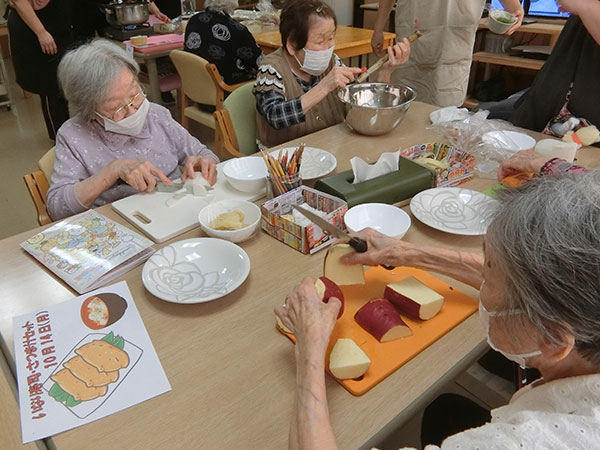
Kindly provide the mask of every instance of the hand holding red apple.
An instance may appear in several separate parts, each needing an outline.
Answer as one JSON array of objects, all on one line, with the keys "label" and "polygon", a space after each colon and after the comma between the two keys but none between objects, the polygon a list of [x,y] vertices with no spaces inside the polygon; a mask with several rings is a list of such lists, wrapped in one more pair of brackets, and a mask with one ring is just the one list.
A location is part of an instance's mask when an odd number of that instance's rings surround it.
[{"label": "hand holding red apple", "polygon": [[296,349],[307,349],[325,352],[339,312],[341,308],[341,301],[334,297],[330,296],[325,303],[319,294],[315,285],[315,280],[307,277],[303,279],[301,284],[295,287],[286,299],[286,305],[275,307],[275,314],[280,319],[284,326],[291,330],[296,337],[297,341]]}]

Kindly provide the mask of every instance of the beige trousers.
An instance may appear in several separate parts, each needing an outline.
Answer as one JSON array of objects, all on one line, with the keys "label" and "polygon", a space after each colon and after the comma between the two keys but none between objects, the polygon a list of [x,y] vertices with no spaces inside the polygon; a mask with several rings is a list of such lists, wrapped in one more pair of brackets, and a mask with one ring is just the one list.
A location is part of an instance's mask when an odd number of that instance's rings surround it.
[{"label": "beige trousers", "polygon": [[392,73],[392,82],[402,82],[414,88],[417,93],[417,100],[440,106],[461,105],[465,99],[469,76],[476,30],[484,7],[484,0],[398,0],[396,6],[396,41],[414,32],[416,18],[423,36],[412,44],[410,60]]}]

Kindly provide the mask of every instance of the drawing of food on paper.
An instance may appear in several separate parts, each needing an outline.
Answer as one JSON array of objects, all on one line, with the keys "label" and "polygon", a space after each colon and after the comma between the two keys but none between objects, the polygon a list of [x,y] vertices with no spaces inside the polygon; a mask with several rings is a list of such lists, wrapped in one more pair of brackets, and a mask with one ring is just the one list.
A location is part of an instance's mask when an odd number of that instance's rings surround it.
[{"label": "drawing of food on paper", "polygon": [[68,353],[59,366],[44,383],[44,388],[48,391],[48,395],[66,407],[76,416],[80,418],[85,418],[98,409],[112,394],[119,395],[117,389],[120,384],[130,372],[141,357],[143,350],[121,336],[111,333],[107,334],[92,333],[86,336]]}]

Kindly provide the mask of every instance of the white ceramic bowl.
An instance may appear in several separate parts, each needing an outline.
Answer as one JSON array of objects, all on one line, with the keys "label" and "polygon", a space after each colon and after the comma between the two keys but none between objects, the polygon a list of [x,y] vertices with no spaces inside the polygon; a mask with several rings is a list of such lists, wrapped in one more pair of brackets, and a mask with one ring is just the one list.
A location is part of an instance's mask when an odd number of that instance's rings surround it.
[{"label": "white ceramic bowl", "polygon": [[[486,24],[491,32],[498,34],[504,34],[516,23],[517,19],[516,17],[512,16],[512,14],[502,10],[497,9],[495,10],[491,10],[489,13]],[[506,23],[504,21],[511,21],[508,23]],[[497,19],[500,18],[503,22]]]},{"label": "white ceramic bowl", "polygon": [[401,209],[392,205],[377,203],[365,203],[353,207],[348,210],[344,216],[344,221],[348,229],[352,232],[357,232],[368,227],[372,228],[390,237],[401,238],[405,235],[411,225],[411,220],[409,215]]},{"label": "white ceramic bowl", "polygon": [[230,160],[224,165],[223,170],[225,177],[234,188],[242,192],[251,193],[257,193],[266,188],[267,168],[262,157],[243,157],[241,158],[235,158]]},{"label": "white ceramic bowl", "polygon": [[[208,205],[202,209],[198,215],[198,220],[202,229],[210,236],[227,240],[233,242],[240,242],[246,240],[252,236],[260,226],[261,213],[260,208],[253,203],[241,200],[223,200]],[[243,221],[248,225],[244,228],[236,230],[217,230],[210,228],[210,224],[221,214],[235,211],[240,210],[244,215]]]},{"label": "white ceramic bowl", "polygon": [[495,130],[485,133],[482,137],[482,141],[486,144],[513,152],[532,149],[536,144],[536,140],[532,137],[524,133],[507,130]]}]

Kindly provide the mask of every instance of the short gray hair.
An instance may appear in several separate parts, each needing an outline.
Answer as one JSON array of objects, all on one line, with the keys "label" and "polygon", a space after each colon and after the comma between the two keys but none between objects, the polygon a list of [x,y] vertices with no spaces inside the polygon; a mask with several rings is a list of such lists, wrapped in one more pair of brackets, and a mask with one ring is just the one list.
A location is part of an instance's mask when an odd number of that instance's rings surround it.
[{"label": "short gray hair", "polygon": [[504,280],[507,309],[518,309],[524,312],[522,316],[514,315],[504,316],[514,323],[518,317],[529,319],[549,343],[559,344],[565,332],[575,337],[575,347],[581,356],[596,367],[600,367],[600,171],[593,171],[586,174],[539,178],[520,188],[499,193],[501,208],[487,231],[486,244]]},{"label": "short gray hair", "polygon": [[72,115],[78,115],[85,120],[93,119],[97,106],[107,99],[111,83],[120,75],[123,69],[129,69],[136,79],[139,72],[139,66],[132,56],[118,45],[105,39],[96,39],[67,53],[61,61],[58,67],[58,77],[63,93],[69,104],[69,108]]},{"label": "short gray hair", "polygon": [[204,5],[206,9],[210,9],[215,11],[224,12],[231,14],[237,7],[238,9],[239,4],[238,0],[205,0]]}]

